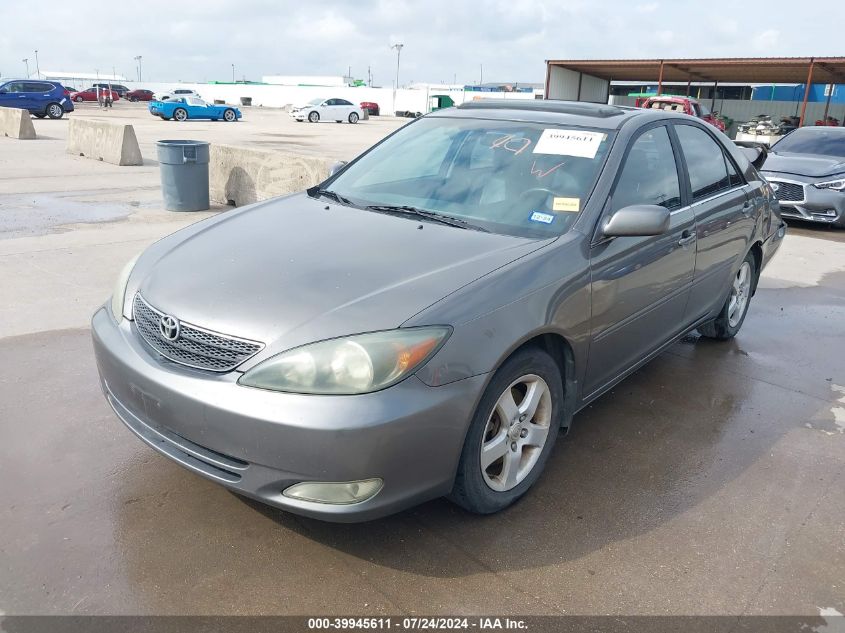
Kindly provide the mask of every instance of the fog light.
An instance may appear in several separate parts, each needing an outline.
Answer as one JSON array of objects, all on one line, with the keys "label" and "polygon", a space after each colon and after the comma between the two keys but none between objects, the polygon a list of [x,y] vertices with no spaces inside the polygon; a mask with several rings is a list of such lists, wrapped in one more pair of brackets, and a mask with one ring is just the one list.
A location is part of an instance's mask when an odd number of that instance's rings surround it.
[{"label": "fog light", "polygon": [[283,495],[289,498],[320,503],[339,505],[353,504],[362,502],[372,497],[380,491],[383,485],[383,480],[378,478],[347,482],[303,482],[292,486],[283,491]]}]

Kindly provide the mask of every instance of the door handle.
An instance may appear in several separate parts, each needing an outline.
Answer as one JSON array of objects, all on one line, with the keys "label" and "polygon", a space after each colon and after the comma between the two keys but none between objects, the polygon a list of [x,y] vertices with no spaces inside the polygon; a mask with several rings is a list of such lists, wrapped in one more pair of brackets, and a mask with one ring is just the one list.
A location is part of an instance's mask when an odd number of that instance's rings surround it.
[{"label": "door handle", "polygon": [[681,240],[677,241],[679,246],[686,246],[696,241],[697,238],[696,233],[688,230],[682,232]]},{"label": "door handle", "polygon": [[753,204],[748,200],[746,200],[741,209],[743,214],[748,215],[750,214],[753,208]]}]

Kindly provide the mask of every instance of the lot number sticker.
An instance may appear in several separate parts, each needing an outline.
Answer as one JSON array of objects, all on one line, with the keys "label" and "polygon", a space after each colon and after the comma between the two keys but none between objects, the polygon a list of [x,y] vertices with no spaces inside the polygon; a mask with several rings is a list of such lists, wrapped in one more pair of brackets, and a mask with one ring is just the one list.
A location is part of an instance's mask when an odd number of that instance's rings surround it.
[{"label": "lot number sticker", "polygon": [[534,153],[572,156],[593,159],[606,135],[600,132],[558,129],[545,129],[534,148]]}]

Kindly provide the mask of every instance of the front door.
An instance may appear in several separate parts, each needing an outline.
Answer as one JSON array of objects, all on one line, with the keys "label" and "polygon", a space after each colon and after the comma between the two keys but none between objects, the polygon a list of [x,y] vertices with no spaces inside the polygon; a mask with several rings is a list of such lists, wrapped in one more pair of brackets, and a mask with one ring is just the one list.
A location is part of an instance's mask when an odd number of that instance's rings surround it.
[{"label": "front door", "polygon": [[671,213],[669,230],[660,236],[597,238],[591,249],[592,325],[589,358],[582,392],[584,399],[615,380],[686,327],[686,306],[695,267],[695,219],[691,208],[682,205],[678,155],[664,124],[647,129],[632,141],[604,216],[626,206],[640,204],[655,204],[667,207]]},{"label": "front door", "polygon": [[30,109],[33,105],[29,94],[26,92],[24,82],[20,81],[14,81],[5,85],[6,94],[0,95],[0,102],[4,107],[8,107],[26,109]]}]

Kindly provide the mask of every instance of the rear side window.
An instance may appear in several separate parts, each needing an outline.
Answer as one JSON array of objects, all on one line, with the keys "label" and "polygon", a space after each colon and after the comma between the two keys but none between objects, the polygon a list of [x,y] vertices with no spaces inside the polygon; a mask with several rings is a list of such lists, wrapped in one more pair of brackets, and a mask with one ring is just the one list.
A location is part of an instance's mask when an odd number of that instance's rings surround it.
[{"label": "rear side window", "polygon": [[41,82],[26,82],[24,85],[24,91],[34,93],[42,93],[51,91],[54,87],[50,84],[48,84]]},{"label": "rear side window", "polygon": [[720,144],[704,131],[699,128],[687,125],[676,125],[676,130],[683,153],[686,160],[694,202],[731,188],[731,182],[726,163],[726,158]]},{"label": "rear side window", "polygon": [[662,126],[647,130],[635,140],[628,153],[612,197],[612,211],[617,210],[626,206],[641,204],[658,205],[671,209],[679,207],[681,202],[679,179],[674,155],[667,129]]}]

